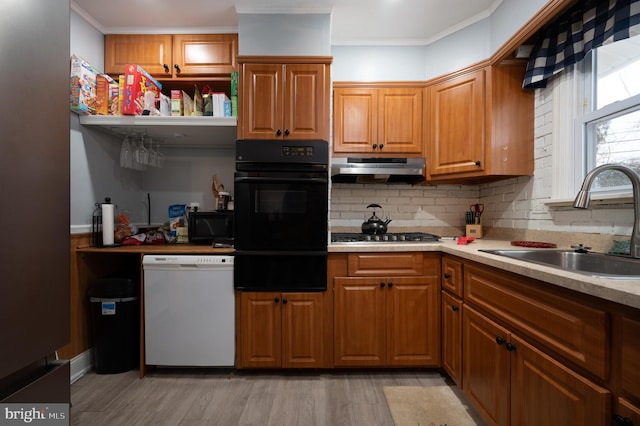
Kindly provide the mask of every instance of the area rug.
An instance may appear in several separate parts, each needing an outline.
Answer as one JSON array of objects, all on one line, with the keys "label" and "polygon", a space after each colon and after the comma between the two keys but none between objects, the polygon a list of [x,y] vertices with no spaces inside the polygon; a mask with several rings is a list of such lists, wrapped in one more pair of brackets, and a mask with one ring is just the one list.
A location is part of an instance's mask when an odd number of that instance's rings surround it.
[{"label": "area rug", "polygon": [[415,386],[388,386],[383,389],[395,426],[476,426],[477,424],[467,412],[465,408],[458,398],[448,386],[431,386],[427,387]]}]

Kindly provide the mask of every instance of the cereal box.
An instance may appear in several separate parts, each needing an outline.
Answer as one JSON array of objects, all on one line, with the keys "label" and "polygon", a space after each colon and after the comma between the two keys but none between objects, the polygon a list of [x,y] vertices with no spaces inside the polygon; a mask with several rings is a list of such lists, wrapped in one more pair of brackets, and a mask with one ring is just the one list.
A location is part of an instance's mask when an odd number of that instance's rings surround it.
[{"label": "cereal box", "polygon": [[109,76],[105,74],[98,74],[96,78],[96,114],[101,115],[109,115],[109,103],[111,99],[111,85],[116,82]]},{"label": "cereal box", "polygon": [[110,84],[110,91],[109,106],[108,104],[109,110],[108,115],[120,115],[119,109],[120,105],[119,98],[120,100],[120,89],[118,83],[113,83],[115,84]]},{"label": "cereal box", "polygon": [[183,110],[182,91],[180,90],[171,90],[171,116],[183,116]]},{"label": "cereal box", "polygon": [[154,91],[156,100],[158,100],[163,85],[149,75],[143,68],[135,64],[127,64],[125,68],[125,78],[122,105],[122,115],[142,115],[145,108],[144,101],[144,93],[148,91]]},{"label": "cereal box", "polygon": [[96,113],[96,80],[98,73],[96,69],[83,59],[72,54],[71,61],[70,84],[70,107],[71,111],[84,115],[92,115]]}]

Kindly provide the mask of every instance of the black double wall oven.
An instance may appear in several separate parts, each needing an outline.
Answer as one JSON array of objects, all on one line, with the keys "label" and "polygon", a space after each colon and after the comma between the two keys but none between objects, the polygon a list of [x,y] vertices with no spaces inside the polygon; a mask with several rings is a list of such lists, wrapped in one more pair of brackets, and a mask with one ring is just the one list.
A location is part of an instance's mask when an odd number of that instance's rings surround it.
[{"label": "black double wall oven", "polygon": [[239,290],[262,291],[325,291],[327,287],[328,188],[328,143],[323,141],[240,140],[236,143],[236,170],[234,182],[235,192],[234,229],[235,260],[234,265],[234,287]]}]

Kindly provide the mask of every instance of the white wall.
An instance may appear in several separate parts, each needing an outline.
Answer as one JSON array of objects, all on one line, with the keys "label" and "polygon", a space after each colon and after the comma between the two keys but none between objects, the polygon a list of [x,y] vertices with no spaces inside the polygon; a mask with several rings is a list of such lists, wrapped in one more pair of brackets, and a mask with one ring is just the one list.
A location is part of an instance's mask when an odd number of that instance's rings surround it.
[{"label": "white wall", "polygon": [[331,18],[330,14],[238,14],[239,55],[327,56],[331,55],[330,40],[330,26]]}]

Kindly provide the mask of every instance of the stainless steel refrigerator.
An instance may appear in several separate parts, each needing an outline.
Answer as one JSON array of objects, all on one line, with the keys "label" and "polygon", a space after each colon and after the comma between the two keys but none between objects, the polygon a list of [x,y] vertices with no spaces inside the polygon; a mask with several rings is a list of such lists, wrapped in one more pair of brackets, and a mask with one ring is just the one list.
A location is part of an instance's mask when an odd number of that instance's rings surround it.
[{"label": "stainless steel refrigerator", "polygon": [[69,0],[2,0],[0,7],[0,403],[68,403],[70,399],[69,363],[55,360],[55,351],[70,341],[70,319],[69,166],[70,119],[69,115],[70,29]]}]

